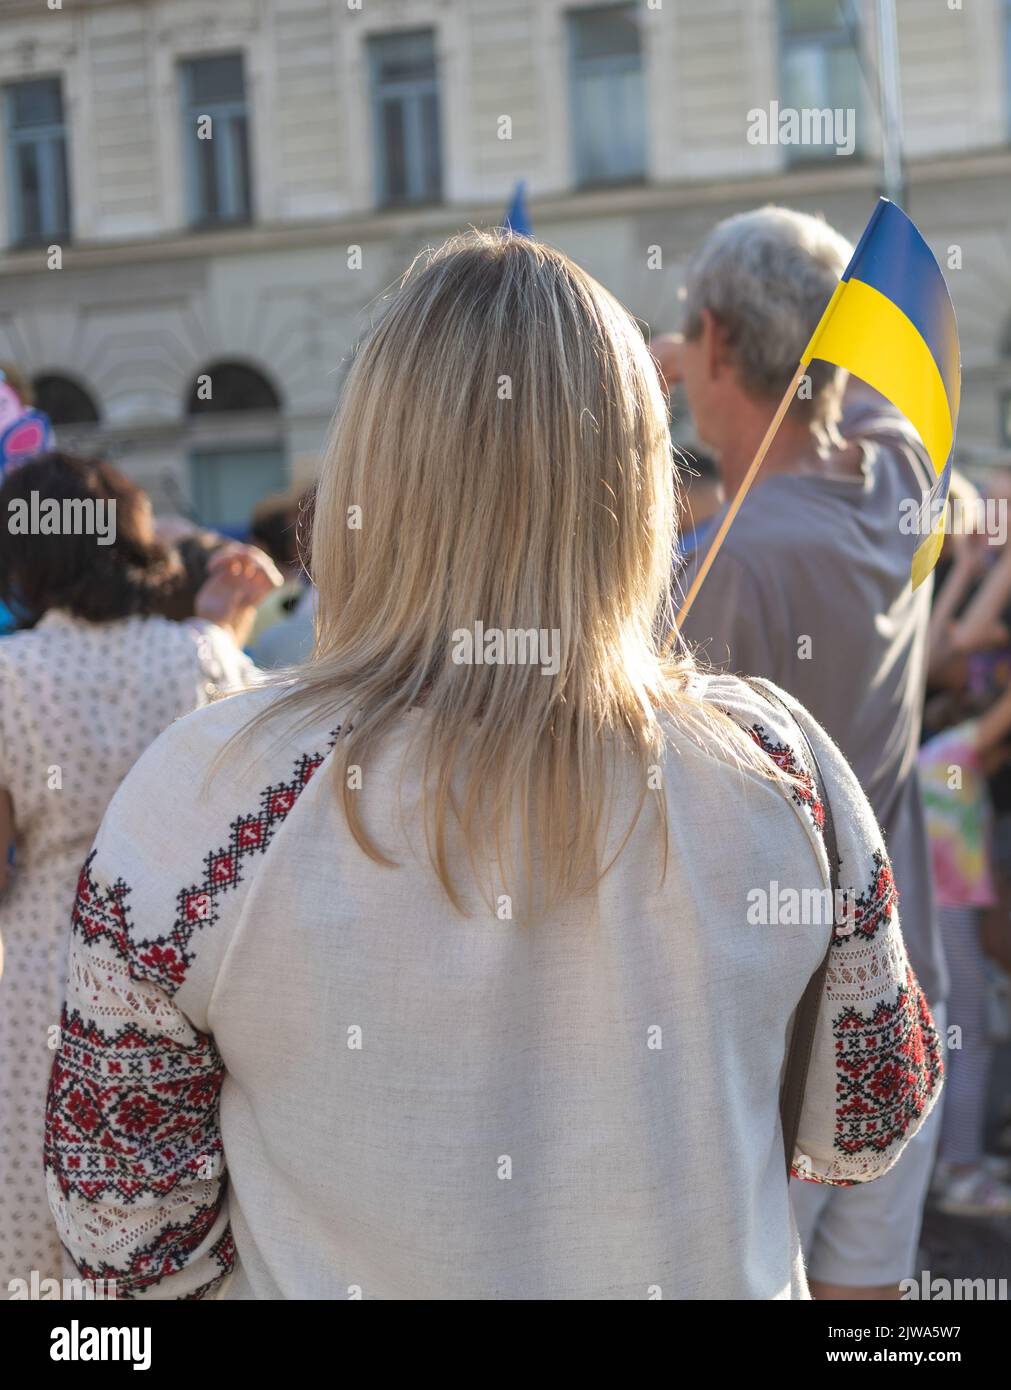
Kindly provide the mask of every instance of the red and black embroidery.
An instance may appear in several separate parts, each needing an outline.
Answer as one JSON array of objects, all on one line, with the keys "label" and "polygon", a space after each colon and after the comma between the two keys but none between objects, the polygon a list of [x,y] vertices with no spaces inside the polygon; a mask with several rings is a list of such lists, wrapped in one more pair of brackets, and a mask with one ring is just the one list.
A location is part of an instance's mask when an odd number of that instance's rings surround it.
[{"label": "red and black embroidery", "polygon": [[[105,1262],[95,1265],[84,1260],[76,1264],[82,1278],[108,1284],[114,1282],[117,1298],[130,1299],[186,1268],[194,1253],[207,1238],[218,1218],[226,1190],[223,1184],[217,1200],[213,1205],[202,1207],[184,1224],[168,1223],[162,1226],[148,1243],[131,1251],[125,1264],[112,1265]],[[234,1247],[228,1230],[209,1251],[222,1272],[188,1295],[192,1299],[205,1298],[216,1289],[234,1264]]]},{"label": "red and black embroidery", "polygon": [[50,1075],[45,1145],[47,1166],[57,1174],[62,1191],[127,1206],[151,1191],[166,1196],[179,1182],[211,1176],[215,1163],[220,1168],[221,1145],[216,1126],[217,1100],[225,1070],[211,1037],[197,1032],[191,1046],[140,1031],[132,1022],[107,1032],[65,1008],[61,1022],[61,1044]]},{"label": "red and black embroidery", "polygon": [[835,1147],[848,1156],[869,1152],[880,1153],[904,1138],[911,1125],[918,1120],[944,1076],[941,1043],[919,985],[909,968],[905,985],[900,987],[894,1003],[878,1002],[868,1015],[851,1006],[834,1020],[833,1029],[836,1051],[837,1090]]},{"label": "red and black embroidery", "polygon": [[127,901],[130,890],[122,879],[103,891],[91,876],[94,850],[81,870],[71,928],[89,943],[102,936],[109,939],[120,958],[128,963],[132,977],[153,982],[174,995],[194,957],[189,945],[197,928],[217,922],[219,897],[241,883],[244,863],[250,856],[265,852],[279,824],[283,822],[325,756],[316,752],[300,757],[290,781],[269,786],[262,792],[259,810],[237,817],[231,824],[228,842],[205,856],[203,881],[179,890],[175,920],[168,934],[138,942],[127,923]]},{"label": "red and black embroidery", "polygon": [[838,933],[834,941],[837,945],[849,937],[859,937],[865,940],[871,940],[882,926],[887,926],[898,905],[898,892],[890,864],[883,850],[876,850],[873,856],[874,871],[870,884],[862,894],[854,895],[845,926],[845,932]]},{"label": "red and black embroidery", "polygon": [[811,774],[798,758],[793,748],[772,738],[762,725],[755,723],[748,731],[756,743],[780,768],[794,779],[791,785],[791,793],[794,803],[809,811],[818,830],[824,831],[825,813],[824,806],[819,797]]},{"label": "red and black embroidery", "polygon": [[[124,1253],[121,1264],[79,1267],[84,1278],[115,1279],[120,1296],[129,1297],[182,1270],[211,1233],[224,1203],[223,1156],[218,1124],[218,1100],[225,1069],[211,1037],[196,1031],[183,1043],[130,1021],[106,1028],[65,1008],[61,1022],[61,1042],[50,1077],[45,1136],[45,1164],[64,1196],[128,1211],[156,1209],[178,1188],[206,1182],[215,1200],[198,1206],[186,1222],[163,1224],[149,1244],[129,1249],[128,1227],[123,1231]],[[81,871],[71,929],[89,945],[104,939],[135,981],[155,984],[171,996],[178,990],[193,959],[192,939],[198,928],[218,921],[220,897],[240,883],[248,857],[263,852],[323,760],[322,753],[301,756],[289,781],[265,788],[257,810],[232,821],[227,843],[205,856],[203,881],[180,890],[173,924],[165,935],[140,940],[129,922],[129,888],[122,879],[102,888],[91,875],[94,851]],[[209,1253],[221,1272],[190,1297],[203,1297],[213,1290],[235,1262],[231,1234],[227,1227]]]}]

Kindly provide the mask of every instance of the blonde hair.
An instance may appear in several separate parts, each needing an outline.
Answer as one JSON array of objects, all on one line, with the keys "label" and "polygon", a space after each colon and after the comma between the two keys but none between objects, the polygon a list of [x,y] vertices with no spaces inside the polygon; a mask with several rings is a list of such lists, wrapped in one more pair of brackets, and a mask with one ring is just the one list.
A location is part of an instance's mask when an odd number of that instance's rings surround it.
[{"label": "blonde hair", "polygon": [[[450,865],[446,817],[457,817],[474,873],[490,851],[511,876],[516,826],[527,879],[547,904],[589,890],[603,876],[596,849],[619,752],[643,791],[625,843],[646,801],[649,770],[664,754],[663,711],[703,742],[770,777],[779,772],[734,722],[689,692],[693,659],[679,642],[671,659],[662,656],[658,639],[673,622],[669,595],[674,553],[676,487],[666,408],[654,364],[635,322],[609,292],[560,252],[528,238],[473,231],[417,258],[356,355],[332,429],[316,497],[311,569],[319,594],[315,658],[295,673],[289,689],[253,722],[297,710],[302,725],[346,710],[335,758],[336,787],[351,834],[364,852],[381,865],[394,864],[364,827],[348,767],[363,767],[380,741],[414,706],[424,708],[423,815],[431,864],[456,909],[464,911]],[[561,646],[556,673],[534,663],[468,664],[453,660],[459,634],[480,622],[488,629],[557,631]],[[666,864],[666,802],[656,790],[661,821]]]}]

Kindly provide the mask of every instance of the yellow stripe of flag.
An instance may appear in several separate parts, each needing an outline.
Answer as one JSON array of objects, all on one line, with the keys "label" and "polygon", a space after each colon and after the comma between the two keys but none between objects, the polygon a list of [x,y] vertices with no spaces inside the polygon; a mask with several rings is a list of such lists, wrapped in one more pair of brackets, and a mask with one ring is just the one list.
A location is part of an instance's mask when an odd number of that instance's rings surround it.
[{"label": "yellow stripe of flag", "polygon": [[[805,366],[814,358],[825,360],[852,372],[886,397],[910,422],[919,433],[937,475],[943,472],[953,445],[954,421],[941,375],[930,349],[913,323],[890,299],[858,279],[840,282],[801,361]],[[957,417],[958,400],[952,402]]]}]

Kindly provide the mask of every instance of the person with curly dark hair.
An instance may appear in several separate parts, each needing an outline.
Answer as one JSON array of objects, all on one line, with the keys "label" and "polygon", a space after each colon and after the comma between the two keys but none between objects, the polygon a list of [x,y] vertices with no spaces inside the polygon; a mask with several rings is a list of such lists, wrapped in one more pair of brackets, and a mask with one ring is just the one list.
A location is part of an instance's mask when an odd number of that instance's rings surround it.
[{"label": "person with curly dark hair", "polygon": [[0,640],[0,1051],[0,1168],[5,1176],[0,1201],[0,1288],[34,1268],[45,1278],[61,1274],[60,1246],[47,1204],[41,1165],[45,1096],[66,965],[68,918],[83,860],[117,787],[139,755],[176,718],[208,702],[221,689],[248,683],[255,668],[241,654],[257,603],[280,578],[262,553],[228,544],[214,554],[196,601],[197,619],[176,623],[161,611],[185,576],[176,557],[155,538],[150,500],[139,487],[104,461],[51,452],[9,471],[0,490],[0,597],[18,617],[19,631]]}]

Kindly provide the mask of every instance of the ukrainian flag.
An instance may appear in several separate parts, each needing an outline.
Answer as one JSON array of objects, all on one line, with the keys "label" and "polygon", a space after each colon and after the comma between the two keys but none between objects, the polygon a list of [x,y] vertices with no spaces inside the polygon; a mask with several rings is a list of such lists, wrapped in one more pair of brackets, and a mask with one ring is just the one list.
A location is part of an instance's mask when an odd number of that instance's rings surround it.
[{"label": "ukrainian flag", "polygon": [[848,370],[884,395],[917,429],[937,476],[920,512],[920,540],[912,560],[912,584],[915,589],[933,569],[942,547],[953,443],[960,398],[960,354],[955,313],[941,270],[913,222],[890,200],[881,198],[800,362],[805,367],[814,357]]}]

